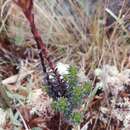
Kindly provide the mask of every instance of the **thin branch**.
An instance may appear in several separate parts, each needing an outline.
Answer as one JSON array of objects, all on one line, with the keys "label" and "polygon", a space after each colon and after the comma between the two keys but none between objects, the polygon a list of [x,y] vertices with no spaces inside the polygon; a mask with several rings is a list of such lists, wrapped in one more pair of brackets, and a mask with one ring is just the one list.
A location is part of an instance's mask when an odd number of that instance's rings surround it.
[{"label": "thin branch", "polygon": [[[49,86],[50,84],[52,91],[52,93],[55,95],[53,96],[54,98],[65,96],[65,94],[67,86],[66,82],[61,79],[61,77],[57,70],[55,65],[52,60],[51,60],[49,55],[48,50],[45,43],[42,39],[40,34],[35,24],[34,15],[32,9],[33,11],[33,0],[14,0],[14,1],[22,10],[30,25],[31,31],[35,40],[37,44],[37,48],[40,50],[39,55],[41,62],[41,66],[42,64],[43,71],[46,75],[46,79]],[[50,82],[49,75],[46,69],[45,62],[44,57],[48,63],[49,66],[52,71],[53,74],[54,72],[54,76],[55,82],[51,81]]]}]

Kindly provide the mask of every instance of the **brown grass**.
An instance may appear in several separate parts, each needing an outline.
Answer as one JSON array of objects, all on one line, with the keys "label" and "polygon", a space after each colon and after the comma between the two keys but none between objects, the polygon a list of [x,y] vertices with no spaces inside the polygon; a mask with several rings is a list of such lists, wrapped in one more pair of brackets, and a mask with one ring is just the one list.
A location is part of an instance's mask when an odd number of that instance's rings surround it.
[{"label": "brown grass", "polygon": [[[113,64],[117,66],[121,69],[121,62],[123,58],[126,54],[129,49],[129,44],[127,44],[129,40],[127,33],[124,36],[124,30],[120,26],[117,21],[114,33],[108,37],[106,34],[105,19],[106,15],[105,10],[101,10],[101,8],[97,8],[97,13],[91,16],[86,16],[83,8],[78,6],[80,5],[75,2],[69,1],[69,7],[73,14],[73,15],[65,9],[65,5],[61,2],[58,3],[54,0],[51,2],[47,1],[35,2],[35,9],[36,21],[43,38],[47,45],[51,50],[52,55],[57,52],[57,57],[56,61],[60,60],[64,62],[72,64],[76,64],[81,67],[84,66],[87,72],[92,69],[98,66],[102,66],[102,64]],[[31,33],[30,33],[28,24],[26,20],[20,10],[14,4],[12,10],[9,14],[10,14],[8,21],[8,25],[6,25],[7,29],[8,35],[12,40],[13,37],[14,41],[19,38],[18,44],[23,44],[27,45],[27,40],[34,43]],[[55,47],[54,52],[52,51]]]},{"label": "brown grass", "polygon": [[[101,7],[101,2],[97,7],[96,11],[93,15],[87,16],[85,11],[88,9],[81,7],[79,3],[72,0],[68,0],[68,7],[67,9],[62,1],[58,2],[55,0],[51,0],[53,1],[47,0],[42,1],[38,0],[40,1],[35,1],[34,7],[34,11],[37,25],[42,35],[42,37],[50,51],[50,54],[53,58],[55,62],[61,61],[65,63],[77,65],[81,69],[85,71],[87,75],[88,75],[95,70],[95,68],[103,66],[105,64],[115,65],[120,71],[126,68],[130,68],[130,64],[129,55],[130,47],[129,43],[130,41],[129,37],[129,33],[125,26],[125,22],[122,15],[116,16],[116,20],[113,24],[113,33],[105,25],[105,21],[108,14],[105,10],[104,3]],[[16,44],[21,47],[22,46],[30,48],[34,53],[35,43],[32,37],[28,23],[21,12],[19,8],[15,5],[12,2],[6,5],[7,9],[5,7],[4,1],[1,1],[0,6],[3,11],[0,21],[4,23],[0,27],[0,33],[5,32],[10,39]],[[31,85],[35,86],[39,89],[39,84],[42,85],[38,70],[34,66],[33,70],[34,69],[36,73],[32,74],[30,78]],[[1,64],[3,62],[2,57],[0,60]],[[28,64],[35,64],[32,62]],[[69,7],[69,11],[67,10]]]}]

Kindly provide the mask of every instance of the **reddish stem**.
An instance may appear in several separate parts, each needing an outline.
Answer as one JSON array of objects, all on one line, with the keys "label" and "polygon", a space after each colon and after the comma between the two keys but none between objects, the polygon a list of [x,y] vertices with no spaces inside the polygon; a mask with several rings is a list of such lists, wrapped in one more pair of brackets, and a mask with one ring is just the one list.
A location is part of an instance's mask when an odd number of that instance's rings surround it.
[{"label": "reddish stem", "polygon": [[55,75],[57,80],[61,85],[62,81],[60,78],[60,74],[58,73],[55,65],[50,58],[48,54],[48,49],[46,47],[45,43],[44,43],[38,30],[36,27],[34,20],[34,14],[32,12],[33,4],[33,0],[28,0],[28,2],[25,0],[26,1],[22,0],[18,0],[17,3],[15,0],[15,2],[18,6],[22,8],[22,10],[28,21],[30,25],[31,31],[35,40],[37,44],[37,46],[40,51],[39,55],[41,60],[42,68],[43,66],[43,70],[46,74],[46,68],[44,64],[44,58],[43,58],[44,56],[47,61],[50,67]]}]

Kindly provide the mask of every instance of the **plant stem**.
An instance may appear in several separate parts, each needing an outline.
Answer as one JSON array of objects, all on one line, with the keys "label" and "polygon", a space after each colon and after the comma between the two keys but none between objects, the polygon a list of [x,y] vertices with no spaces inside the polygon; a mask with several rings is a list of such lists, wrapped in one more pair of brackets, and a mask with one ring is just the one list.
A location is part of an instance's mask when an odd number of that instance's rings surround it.
[{"label": "plant stem", "polygon": [[48,63],[50,68],[55,75],[58,82],[61,87],[62,85],[62,81],[60,77],[61,77],[59,73],[58,73],[55,65],[51,59],[50,58],[48,54],[48,49],[46,48],[46,44],[44,43],[38,30],[36,27],[34,19],[34,15],[32,11],[33,7],[33,0],[26,1],[24,0],[23,1],[21,0],[16,1],[14,0],[14,1],[18,6],[22,8],[22,10],[28,21],[30,25],[31,31],[35,40],[37,44],[37,47],[40,51],[39,55],[40,57],[41,62],[44,74],[45,73],[47,73],[46,67],[44,62],[44,58],[46,59]]}]

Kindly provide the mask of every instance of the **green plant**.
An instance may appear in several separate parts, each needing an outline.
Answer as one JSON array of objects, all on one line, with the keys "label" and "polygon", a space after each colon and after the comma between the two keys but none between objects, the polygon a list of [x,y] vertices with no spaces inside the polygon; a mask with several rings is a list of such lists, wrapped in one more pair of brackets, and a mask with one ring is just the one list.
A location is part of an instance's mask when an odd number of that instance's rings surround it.
[{"label": "green plant", "polygon": [[71,117],[74,122],[78,124],[81,122],[82,118],[82,113],[78,112],[73,112],[72,116]]},{"label": "green plant", "polygon": [[58,101],[54,101],[52,105],[52,106],[57,112],[61,112],[65,113],[67,111],[68,103],[67,98],[61,97]]},{"label": "green plant", "polygon": [[68,84],[67,92],[66,93],[66,97],[61,97],[57,100],[53,101],[52,105],[56,112],[62,112],[64,114],[65,118],[70,120],[73,123],[79,123],[81,122],[83,113],[82,112],[80,113],[74,111],[77,109],[79,109],[84,102],[84,100],[83,100],[85,96],[86,96],[90,93],[91,89],[91,84],[86,82],[82,84],[81,85],[78,81],[78,75],[77,77],[78,73],[77,68],[73,66],[71,66],[68,71],[69,71],[69,73],[65,75],[64,74],[64,79]]}]

